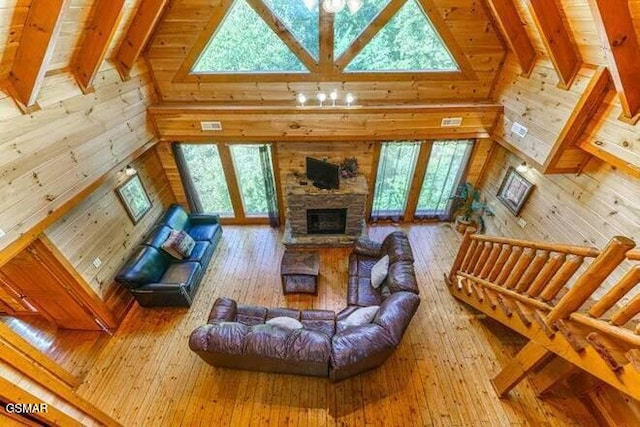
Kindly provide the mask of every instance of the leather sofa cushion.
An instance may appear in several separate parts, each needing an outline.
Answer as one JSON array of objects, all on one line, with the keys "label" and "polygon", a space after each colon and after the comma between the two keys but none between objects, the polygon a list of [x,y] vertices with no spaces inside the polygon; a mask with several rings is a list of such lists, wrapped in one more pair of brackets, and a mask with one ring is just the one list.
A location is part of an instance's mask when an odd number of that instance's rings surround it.
[{"label": "leather sofa cushion", "polygon": [[394,349],[395,345],[393,340],[385,329],[379,325],[374,323],[348,329],[335,335],[332,340],[333,345],[332,347],[331,364],[333,369],[344,367],[354,364],[360,363],[363,359],[374,357],[381,352],[387,352]]},{"label": "leather sofa cushion", "polygon": [[284,358],[285,356],[290,331],[277,326],[266,324],[252,326],[246,336],[244,349],[244,353],[248,355],[252,355],[276,358]]},{"label": "leather sofa cushion", "polygon": [[226,321],[231,322],[235,320],[237,312],[237,305],[236,301],[230,298],[223,297],[217,298],[210,312],[208,319],[208,323],[212,323],[218,321]]},{"label": "leather sofa cushion", "polygon": [[195,225],[191,227],[188,231],[189,235],[196,241],[212,241],[220,227],[218,224],[204,224],[202,225]]},{"label": "leather sofa cushion", "polygon": [[348,280],[348,305],[358,305],[364,307],[374,305],[379,305],[382,301],[381,293],[379,289],[374,289],[371,285],[370,277],[356,276],[350,276]]},{"label": "leather sofa cushion", "polygon": [[387,277],[387,283],[389,290],[393,293],[401,291],[408,291],[419,295],[419,290],[416,279],[414,267],[412,261],[398,261],[390,265],[389,269],[389,273]]},{"label": "leather sofa cushion", "polygon": [[248,326],[235,322],[222,322],[212,325],[204,325],[199,327],[191,334],[189,344],[190,348],[195,351],[196,350],[226,353],[240,355],[244,353],[244,345],[246,337],[250,329]]},{"label": "leather sofa cushion", "polygon": [[198,262],[202,264],[202,261],[209,259],[209,253],[214,249],[211,243],[207,241],[196,241],[193,249],[189,257],[184,260],[185,261]]},{"label": "leather sofa cushion", "polygon": [[333,311],[325,310],[306,310],[301,312],[301,322],[305,328],[325,334],[329,337],[332,337],[335,333],[335,314]]},{"label": "leather sofa cushion", "polygon": [[141,245],[136,248],[126,263],[122,268],[116,278],[118,282],[123,284],[131,289],[136,288],[144,284],[149,283],[159,282],[167,267],[168,263],[168,259],[156,249],[152,247]]},{"label": "leather sofa cushion", "polygon": [[389,255],[389,260],[390,264],[403,260],[413,262],[414,259],[407,235],[402,231],[397,231],[388,235],[384,240],[382,246],[382,251]]},{"label": "leather sofa cushion", "polygon": [[184,283],[188,284],[195,283],[201,273],[201,267],[199,263],[193,262],[182,262],[171,264],[163,275],[160,281],[164,283]]},{"label": "leather sofa cushion", "polygon": [[287,342],[285,353],[284,355],[285,359],[294,361],[327,363],[331,354],[331,340],[329,336],[323,333],[306,329],[298,329],[291,332]]},{"label": "leather sofa cushion", "polygon": [[283,308],[269,308],[267,310],[266,321],[278,317],[290,317],[300,321],[300,311],[298,310]]},{"label": "leather sofa cushion", "polygon": [[235,321],[240,322],[247,325],[254,325],[263,324],[266,320],[267,309],[263,307],[242,305],[243,306],[238,306]]},{"label": "leather sofa cushion", "polygon": [[417,294],[410,292],[396,292],[389,296],[381,305],[376,316],[372,322],[384,328],[395,345],[399,345],[406,329],[408,326],[420,303],[420,299]]},{"label": "leather sofa cushion", "polygon": [[[183,207],[178,204],[172,204],[167,210],[159,222],[159,224],[165,224],[169,227],[176,230],[183,230],[188,231],[190,225],[188,213],[184,209]],[[194,240],[197,240],[194,236]]]},{"label": "leather sofa cushion", "polygon": [[157,249],[161,250],[162,245],[166,240],[169,236],[172,229],[166,225],[162,224],[155,226],[146,239],[142,243],[142,244],[153,247]]}]

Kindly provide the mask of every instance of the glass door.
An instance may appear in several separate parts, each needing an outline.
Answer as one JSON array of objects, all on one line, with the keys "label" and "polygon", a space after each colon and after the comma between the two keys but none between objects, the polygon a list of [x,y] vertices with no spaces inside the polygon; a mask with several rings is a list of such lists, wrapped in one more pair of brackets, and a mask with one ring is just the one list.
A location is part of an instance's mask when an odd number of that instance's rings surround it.
[{"label": "glass door", "polygon": [[371,220],[389,219],[398,221],[404,218],[407,207],[409,192],[413,177],[420,146],[420,142],[411,142],[400,141],[396,142],[386,142],[382,144],[379,161],[372,205]]}]

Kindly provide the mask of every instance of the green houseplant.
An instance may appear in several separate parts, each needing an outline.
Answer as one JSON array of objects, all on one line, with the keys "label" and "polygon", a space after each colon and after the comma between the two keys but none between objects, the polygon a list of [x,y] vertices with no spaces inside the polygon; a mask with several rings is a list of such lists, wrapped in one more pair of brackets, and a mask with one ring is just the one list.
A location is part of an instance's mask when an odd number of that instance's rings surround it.
[{"label": "green houseplant", "polygon": [[451,198],[453,202],[452,210],[456,225],[456,230],[461,233],[465,232],[467,228],[471,226],[476,228],[480,232],[484,231],[485,227],[485,223],[483,218],[483,214],[492,215],[492,212],[481,195],[480,190],[475,188],[471,183],[467,182],[458,186],[456,192]]}]

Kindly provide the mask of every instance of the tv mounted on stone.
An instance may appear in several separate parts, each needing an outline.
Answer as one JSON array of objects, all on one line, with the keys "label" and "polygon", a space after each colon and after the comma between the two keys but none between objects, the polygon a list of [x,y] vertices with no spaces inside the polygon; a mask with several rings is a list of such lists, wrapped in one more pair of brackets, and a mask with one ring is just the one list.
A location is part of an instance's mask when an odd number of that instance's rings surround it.
[{"label": "tv mounted on stone", "polygon": [[334,164],[309,157],[306,157],[306,175],[308,180],[312,181],[314,186],[323,189],[339,189],[340,166]]}]

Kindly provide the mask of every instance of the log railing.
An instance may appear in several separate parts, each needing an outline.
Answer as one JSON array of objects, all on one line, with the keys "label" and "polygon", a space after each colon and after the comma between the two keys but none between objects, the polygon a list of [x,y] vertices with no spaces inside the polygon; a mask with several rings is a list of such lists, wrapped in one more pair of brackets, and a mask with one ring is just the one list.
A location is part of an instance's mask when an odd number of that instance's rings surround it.
[{"label": "log railing", "polygon": [[531,339],[532,345],[526,346],[514,361],[514,366],[508,366],[493,382],[499,394],[504,395],[529,372],[522,371],[522,360],[536,362],[535,357],[559,356],[628,394],[640,400],[640,320],[640,250],[634,250],[635,242],[627,237],[615,236],[603,250],[589,247],[531,241],[475,234],[471,229],[464,236],[450,272],[445,278],[453,295]]}]

